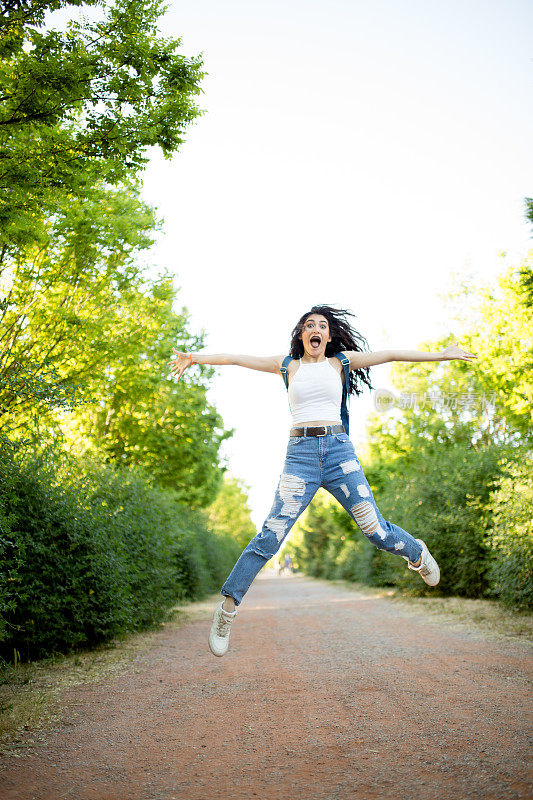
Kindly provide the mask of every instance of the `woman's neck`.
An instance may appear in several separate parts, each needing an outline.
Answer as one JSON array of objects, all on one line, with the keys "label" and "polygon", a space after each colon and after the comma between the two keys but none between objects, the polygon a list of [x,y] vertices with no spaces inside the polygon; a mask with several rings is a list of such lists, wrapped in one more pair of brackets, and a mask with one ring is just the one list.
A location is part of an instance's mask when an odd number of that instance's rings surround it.
[{"label": "woman's neck", "polygon": [[314,358],[310,356],[307,356],[300,359],[301,363],[306,364],[314,364],[324,362],[328,359],[325,356],[321,358],[319,357]]}]

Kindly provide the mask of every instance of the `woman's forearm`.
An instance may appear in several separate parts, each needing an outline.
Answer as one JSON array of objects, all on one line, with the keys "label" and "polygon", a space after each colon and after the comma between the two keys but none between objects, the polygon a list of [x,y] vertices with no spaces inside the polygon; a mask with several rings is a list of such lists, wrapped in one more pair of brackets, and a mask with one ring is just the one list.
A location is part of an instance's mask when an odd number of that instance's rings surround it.
[{"label": "woman's forearm", "polygon": [[196,352],[192,352],[192,362],[198,364],[203,364],[216,366],[223,365],[230,365],[234,363],[232,354],[204,354]]},{"label": "woman's forearm", "polygon": [[262,357],[238,354],[216,354],[212,355],[193,352],[192,357],[192,363],[205,364],[214,366],[229,365],[235,365],[266,372],[275,372],[279,371],[279,358],[270,356],[268,357]]},{"label": "woman's forearm", "polygon": [[392,350],[390,358],[391,361],[419,362],[432,361],[439,361],[446,360],[442,352],[427,352],[412,350]]}]

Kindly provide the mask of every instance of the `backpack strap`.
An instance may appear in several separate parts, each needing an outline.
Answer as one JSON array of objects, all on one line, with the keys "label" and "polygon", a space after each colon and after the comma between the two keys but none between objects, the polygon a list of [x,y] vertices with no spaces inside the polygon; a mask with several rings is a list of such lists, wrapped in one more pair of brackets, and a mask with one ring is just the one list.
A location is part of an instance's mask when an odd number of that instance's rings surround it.
[{"label": "backpack strap", "polygon": [[288,365],[293,358],[289,355],[284,358],[280,369],[287,391],[289,386],[288,382],[287,369]]},{"label": "backpack strap", "polygon": [[332,356],[338,358],[342,365],[345,379],[343,388],[341,408],[341,419],[347,433],[349,434],[349,416],[347,400],[349,396],[348,392],[349,386],[349,359],[344,352],[339,352]]}]

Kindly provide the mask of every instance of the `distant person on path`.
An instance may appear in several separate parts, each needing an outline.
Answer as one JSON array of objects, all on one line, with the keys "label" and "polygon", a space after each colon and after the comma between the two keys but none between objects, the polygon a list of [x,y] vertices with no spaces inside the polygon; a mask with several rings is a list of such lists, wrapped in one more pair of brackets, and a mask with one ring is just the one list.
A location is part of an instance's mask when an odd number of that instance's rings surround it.
[{"label": "distant person on path", "polygon": [[[410,362],[458,360],[471,361],[477,357],[455,344],[438,353],[403,350],[365,352],[366,339],[351,326],[347,318],[354,315],[345,310],[321,304],[302,315],[292,332],[289,356],[256,357],[247,355],[186,353],[175,350],[170,364],[172,373],[180,378],[185,369],[196,363],[216,366],[235,365],[281,375],[286,383],[292,416],[292,422],[284,466],[275,495],[272,508],[260,531],[246,546],[221,589],[224,599],[216,609],[209,637],[209,646],[214,655],[221,656],[227,652],[231,626],[243,597],[260,570],[277,552],[297,519],[310,503],[319,487],[324,487],[336,498],[355,521],[364,535],[378,548],[402,556],[408,563],[408,568],[417,571],[428,585],[436,586],[440,579],[439,567],[424,542],[383,517],[376,504],[348,434],[348,419],[346,400],[350,393],[362,394],[362,382],[372,389],[368,371],[371,366],[396,361]],[[257,419],[264,419],[264,413],[259,409]]]}]

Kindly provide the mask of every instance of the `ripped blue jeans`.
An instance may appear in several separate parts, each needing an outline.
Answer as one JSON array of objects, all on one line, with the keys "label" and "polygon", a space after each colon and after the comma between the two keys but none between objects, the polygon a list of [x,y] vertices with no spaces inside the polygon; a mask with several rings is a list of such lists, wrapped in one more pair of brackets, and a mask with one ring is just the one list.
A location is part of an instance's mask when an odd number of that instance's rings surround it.
[{"label": "ripped blue jeans", "polygon": [[377,506],[354,450],[353,445],[346,432],[322,436],[290,437],[287,448],[286,459],[276,492],[272,508],[260,531],[246,546],[221,589],[221,595],[232,597],[238,606],[259,571],[277,552],[300,514],[305,510],[320,487],[324,487],[336,498],[355,521],[364,535],[380,549],[406,557],[412,562],[418,561],[423,549],[413,536],[398,526],[384,519]]}]

